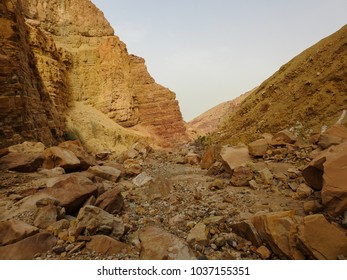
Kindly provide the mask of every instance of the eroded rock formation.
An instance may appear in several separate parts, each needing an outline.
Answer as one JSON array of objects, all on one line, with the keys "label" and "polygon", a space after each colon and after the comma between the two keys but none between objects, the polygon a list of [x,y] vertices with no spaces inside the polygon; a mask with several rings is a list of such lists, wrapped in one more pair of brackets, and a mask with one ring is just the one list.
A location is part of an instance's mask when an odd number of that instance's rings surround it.
[{"label": "eroded rock formation", "polygon": [[[115,124],[113,129],[118,132],[120,126],[128,128],[136,126],[136,130],[144,132],[161,144],[172,143],[173,138],[180,140],[185,138],[185,127],[174,93],[155,82],[147,70],[144,59],[128,54],[125,44],[115,35],[113,29],[101,13],[90,0],[77,1],[45,0],[11,1],[2,0],[1,11],[2,30],[1,35],[2,44],[1,55],[1,73],[3,86],[1,94],[1,121],[5,124],[2,128],[2,138],[11,139],[11,144],[24,139],[38,139],[49,145],[66,130],[65,123],[67,119],[69,128],[79,129],[75,123],[74,112],[77,103],[89,106],[101,112],[105,120],[112,120]],[[84,141],[88,142],[90,134],[83,130],[81,132]],[[92,130],[92,117],[90,116],[89,121]],[[111,144],[103,148],[111,148]],[[94,115],[91,109],[89,114]]]}]

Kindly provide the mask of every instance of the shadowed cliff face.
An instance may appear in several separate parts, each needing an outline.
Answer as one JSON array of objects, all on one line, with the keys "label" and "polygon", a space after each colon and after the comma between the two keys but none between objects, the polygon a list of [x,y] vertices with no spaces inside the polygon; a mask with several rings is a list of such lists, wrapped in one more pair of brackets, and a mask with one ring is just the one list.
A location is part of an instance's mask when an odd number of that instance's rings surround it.
[{"label": "shadowed cliff face", "polygon": [[[55,135],[50,132],[45,134],[50,139],[45,139],[45,144],[50,144],[56,136],[63,134],[65,122],[71,114],[74,115],[74,104],[79,103],[95,108],[104,114],[105,120],[110,119],[121,126],[147,132],[146,136],[151,135],[160,145],[166,145],[174,139],[178,142],[186,139],[185,128],[177,101],[173,92],[157,84],[148,72],[143,59],[129,54],[124,43],[120,41],[118,37],[114,35],[114,31],[101,12],[88,0],[77,1],[59,0],[29,0],[16,3],[15,11],[9,12],[7,7],[2,14],[12,15],[12,23],[6,22],[7,30],[14,26],[14,32],[19,36],[15,37],[17,50],[23,57],[17,65],[11,65],[15,69],[23,70],[29,81],[36,77],[38,85],[18,83],[22,86],[30,87],[31,95],[40,95],[37,102],[26,102],[32,106],[41,106],[46,120],[45,125],[40,119],[38,127],[44,127],[53,131]],[[35,133],[29,137],[20,130],[18,139],[7,135],[14,142],[19,142],[20,138],[27,139],[39,139]],[[14,124],[15,120],[7,117],[7,122],[9,126]],[[10,1],[1,0],[4,7],[9,5]],[[69,126],[75,128],[79,125],[69,121]],[[33,114],[29,112],[24,119],[33,118]],[[9,95],[8,90],[4,89],[2,96]],[[31,132],[31,126],[26,125],[26,130]],[[10,43],[9,39],[3,38],[8,40],[2,44]],[[12,37],[3,33],[2,36]],[[2,114],[6,115],[5,110]]]},{"label": "shadowed cliff face", "polygon": [[0,0],[0,7],[0,84],[0,146],[4,147],[28,139],[36,139],[50,145],[54,143],[55,139],[62,135],[64,127],[64,120],[59,115],[45,88],[41,78],[35,66],[35,61],[33,52],[30,46],[30,36],[22,14],[22,8],[19,1]]}]

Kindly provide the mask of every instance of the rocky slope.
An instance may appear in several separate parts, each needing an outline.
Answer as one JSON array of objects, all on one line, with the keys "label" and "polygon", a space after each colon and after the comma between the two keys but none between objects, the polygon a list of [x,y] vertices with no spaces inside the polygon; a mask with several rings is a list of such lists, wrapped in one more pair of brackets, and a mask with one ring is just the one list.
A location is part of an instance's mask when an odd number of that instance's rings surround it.
[{"label": "rocky slope", "polygon": [[198,135],[206,135],[213,132],[217,130],[217,129],[223,122],[225,117],[229,114],[236,111],[240,105],[254,90],[247,92],[236,98],[230,101],[227,101],[220,104],[205,112],[199,116],[187,123],[196,130]]},{"label": "rocky slope", "polygon": [[231,113],[216,137],[216,141],[222,141],[226,143],[248,142],[256,139],[263,133],[273,133],[282,129],[293,127],[304,136],[319,132],[323,126],[329,126],[338,120],[343,110],[347,108],[347,79],[347,25],[338,31],[305,51],[283,66],[271,77],[262,83],[260,87],[243,102],[239,110],[235,113]]},{"label": "rocky slope", "polygon": [[115,160],[107,159],[107,155],[98,155],[98,161],[86,153],[78,141],[65,142],[56,147],[46,149],[42,143],[26,143],[9,147],[0,153],[0,259],[114,259],[171,260],[212,259],[223,260],[246,259],[315,259],[326,260],[347,259],[347,190],[346,185],[347,129],[342,126],[333,126],[311,144],[301,142],[287,131],[281,131],[271,139],[259,139],[248,146],[232,147],[211,147],[200,154],[200,148],[194,145],[186,146],[175,152],[154,151],[141,141],[137,143]]},{"label": "rocky slope", "polygon": [[[3,1],[3,7],[13,6],[16,12],[16,20],[9,24],[7,30],[15,30],[22,37],[21,42],[17,42],[18,52],[22,52],[23,56],[31,56],[20,62],[20,67],[30,68],[33,73],[25,71],[28,80],[37,79],[42,89],[41,98],[50,104],[37,104],[44,108],[58,114],[51,117],[52,129],[57,135],[52,135],[51,140],[62,135],[63,130],[78,130],[80,123],[74,123],[74,109],[83,106],[90,106],[103,114],[105,122],[111,120],[122,127],[131,128],[135,127],[139,131],[146,131],[148,135],[153,137],[158,144],[167,145],[175,138],[178,142],[186,139],[184,123],[174,93],[167,89],[157,84],[147,71],[144,60],[128,53],[125,45],[114,33],[113,29],[101,13],[90,0],[76,1],[47,1],[43,0],[15,1]],[[21,129],[17,129],[20,137],[26,139],[38,139],[34,133],[28,135]],[[86,143],[90,140],[88,134],[85,129],[77,132]],[[114,146],[114,140],[110,140],[103,145],[111,150]],[[93,128],[93,115],[89,115],[87,127]],[[40,127],[50,127],[45,123],[37,118]],[[5,18],[11,14],[8,9],[3,8]],[[115,125],[111,134],[117,134],[119,128]],[[31,90],[38,96],[40,88]],[[12,118],[13,125],[21,120]],[[66,119],[68,121],[69,128],[64,128]],[[26,130],[31,130],[30,126],[26,126]],[[33,117],[29,111],[29,118]],[[12,138],[8,134],[5,138]],[[44,139],[39,139],[48,144]],[[10,43],[4,40],[4,44]],[[135,133],[129,132],[130,136]]]}]

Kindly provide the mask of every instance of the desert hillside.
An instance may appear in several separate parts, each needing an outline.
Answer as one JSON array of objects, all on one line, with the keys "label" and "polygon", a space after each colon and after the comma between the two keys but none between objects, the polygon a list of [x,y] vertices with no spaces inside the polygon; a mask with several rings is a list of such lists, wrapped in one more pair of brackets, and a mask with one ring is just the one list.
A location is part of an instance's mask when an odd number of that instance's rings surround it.
[{"label": "desert hillside", "polygon": [[200,115],[187,123],[196,130],[198,135],[206,135],[215,131],[227,115],[237,110],[244,99],[255,90],[253,90],[248,92],[241,95],[233,100],[224,102],[216,106]]},{"label": "desert hillside", "polygon": [[283,66],[272,76],[261,84],[261,86],[244,101],[237,112],[230,112],[216,137],[216,141],[226,143],[248,142],[257,138],[264,133],[274,133],[280,130],[295,127],[301,134],[306,135],[319,132],[323,126],[329,126],[336,122],[347,107],[347,26],[343,26],[340,30],[306,50]]}]

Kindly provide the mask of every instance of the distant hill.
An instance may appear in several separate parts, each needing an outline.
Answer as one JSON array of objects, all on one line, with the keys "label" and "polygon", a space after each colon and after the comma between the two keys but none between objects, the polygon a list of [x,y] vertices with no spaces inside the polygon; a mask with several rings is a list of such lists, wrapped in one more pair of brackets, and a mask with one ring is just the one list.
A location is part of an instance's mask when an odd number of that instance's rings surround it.
[{"label": "distant hill", "polygon": [[226,116],[232,112],[236,111],[239,107],[243,100],[251,94],[254,90],[247,92],[236,98],[230,101],[227,101],[220,104],[205,112],[192,120],[188,122],[189,126],[195,129],[199,135],[205,135],[213,132],[217,129],[221,122]]},{"label": "distant hill", "polygon": [[343,110],[347,108],[347,24],[341,29],[303,52],[279,69],[275,74],[265,81],[242,103],[237,111],[230,110],[228,115],[222,125],[214,136],[214,140],[221,143],[229,143],[248,142],[260,137],[260,135],[267,132],[272,133],[296,126],[303,135],[321,131],[321,126],[329,126],[338,120]]}]

